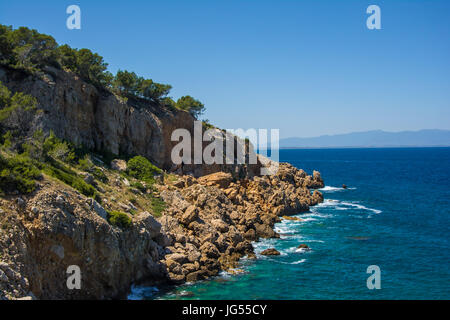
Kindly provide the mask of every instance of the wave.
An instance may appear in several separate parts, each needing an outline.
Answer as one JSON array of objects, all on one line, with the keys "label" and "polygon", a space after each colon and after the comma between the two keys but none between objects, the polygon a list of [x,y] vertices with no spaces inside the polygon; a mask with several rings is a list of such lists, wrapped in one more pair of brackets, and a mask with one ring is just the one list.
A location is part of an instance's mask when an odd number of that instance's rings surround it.
[{"label": "wave", "polygon": [[295,261],[290,264],[298,264],[303,263],[307,260],[305,259],[300,259],[302,260]]},{"label": "wave", "polygon": [[307,259],[302,259],[297,261],[291,262],[278,261],[279,263],[286,264],[292,264],[290,265],[294,264],[292,265],[304,263],[306,260]]},{"label": "wave", "polygon": [[330,186],[326,186],[317,190],[319,190],[320,191],[327,192],[331,192],[342,191],[346,189],[337,187]]},{"label": "wave", "polygon": [[382,211],[377,209],[370,208],[360,204],[349,202],[341,202],[342,205],[347,206],[354,207],[361,210],[365,210],[373,212],[377,214],[382,213]]},{"label": "wave", "polygon": [[339,187],[330,186],[326,186],[317,190],[319,190],[319,191],[332,193],[333,192],[338,192],[346,190],[356,190],[356,188],[354,187],[349,187],[345,188]]},{"label": "wave", "polygon": [[321,208],[328,207],[332,207],[336,210],[349,210],[352,208],[369,211],[377,214],[382,213],[382,210],[367,207],[358,203],[352,202],[341,201],[333,199],[326,199],[325,201],[311,208],[312,213],[317,214],[317,210]]}]

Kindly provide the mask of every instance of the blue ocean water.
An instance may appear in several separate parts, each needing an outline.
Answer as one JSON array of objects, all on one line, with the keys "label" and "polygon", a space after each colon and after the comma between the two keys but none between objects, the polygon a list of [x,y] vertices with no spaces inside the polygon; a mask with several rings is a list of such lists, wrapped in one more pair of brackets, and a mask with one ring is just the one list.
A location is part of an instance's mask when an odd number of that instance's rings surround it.
[{"label": "blue ocean water", "polygon": [[[135,288],[130,299],[450,299],[450,148],[393,148],[387,149],[352,149],[280,150],[280,161],[287,162],[310,173],[314,170],[320,170],[327,186],[322,190],[326,202],[313,208],[307,213],[299,214],[303,221],[284,221],[276,226],[282,238],[266,240],[255,244],[257,253],[272,246],[281,252],[281,256],[267,257],[259,255],[256,261],[242,259],[241,268],[244,272],[237,275],[224,274],[214,279],[167,289],[145,288]],[[366,283],[369,276],[366,272],[369,265],[378,265],[381,270],[381,290],[368,290]],[[308,252],[295,249],[300,243],[306,243],[312,250]],[[339,188],[345,183],[349,189]]]}]

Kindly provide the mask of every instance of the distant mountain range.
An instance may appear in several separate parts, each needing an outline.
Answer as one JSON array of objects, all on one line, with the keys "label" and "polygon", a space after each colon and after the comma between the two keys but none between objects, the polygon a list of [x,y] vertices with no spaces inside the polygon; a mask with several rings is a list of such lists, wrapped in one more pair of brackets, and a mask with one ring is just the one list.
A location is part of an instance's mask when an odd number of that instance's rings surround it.
[{"label": "distant mountain range", "polygon": [[388,132],[380,130],[334,135],[325,135],[317,137],[305,138],[300,138],[294,137],[290,138],[280,139],[280,148],[312,148],[355,147],[419,147],[442,146],[450,146],[450,130],[435,130],[432,129],[428,130],[393,132]]}]

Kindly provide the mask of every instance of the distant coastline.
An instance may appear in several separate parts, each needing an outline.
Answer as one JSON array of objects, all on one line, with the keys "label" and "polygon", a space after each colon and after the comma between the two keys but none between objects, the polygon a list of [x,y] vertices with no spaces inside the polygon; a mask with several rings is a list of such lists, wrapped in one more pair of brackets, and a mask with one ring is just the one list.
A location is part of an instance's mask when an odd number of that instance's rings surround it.
[{"label": "distant coastline", "polygon": [[402,149],[406,149],[427,148],[450,148],[450,144],[448,145],[442,145],[420,146],[422,145],[414,146],[342,146],[336,147],[332,146],[328,147],[308,147],[310,146],[302,147],[281,147],[279,148],[284,150],[295,149],[347,149],[397,149],[395,148]]},{"label": "distant coastline", "polygon": [[324,135],[316,137],[303,138],[295,137],[280,139],[279,145],[281,149],[302,148],[312,149],[319,148],[411,148],[434,147],[450,147],[450,130],[426,129],[425,130],[413,131],[389,132],[378,130],[332,135]]}]

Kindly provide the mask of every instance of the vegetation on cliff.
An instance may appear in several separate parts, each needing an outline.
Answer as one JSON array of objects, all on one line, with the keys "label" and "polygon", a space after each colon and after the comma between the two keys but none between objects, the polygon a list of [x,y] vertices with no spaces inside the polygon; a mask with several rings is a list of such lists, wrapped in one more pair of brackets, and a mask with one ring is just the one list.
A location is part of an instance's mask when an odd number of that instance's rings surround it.
[{"label": "vegetation on cliff", "polygon": [[[301,212],[324,200],[320,192],[310,190],[324,186],[318,171],[311,176],[287,164],[281,164],[278,172],[272,176],[259,177],[252,174],[233,175],[214,167],[197,180],[192,173],[182,176],[164,172],[149,160],[155,154],[170,149],[161,124],[155,125],[155,119],[165,119],[166,133],[181,123],[187,127],[192,124],[193,118],[185,112],[176,112],[178,119],[172,117],[173,112],[163,112],[167,118],[159,118],[148,110],[141,112],[130,105],[126,117],[121,114],[124,104],[111,94],[102,102],[101,92],[86,82],[125,98],[149,100],[160,105],[183,110],[197,117],[204,111],[204,104],[189,95],[175,101],[169,97],[170,85],[159,84],[127,71],[120,71],[112,77],[102,57],[85,49],[73,49],[68,46],[58,46],[52,38],[25,28],[14,29],[0,25],[0,61],[5,81],[14,90],[24,90],[38,98],[39,106],[32,96],[17,92],[13,94],[0,83],[0,187],[3,194],[0,200],[0,226],[0,253],[8,259],[8,263],[0,264],[6,270],[16,270],[24,279],[21,284],[8,275],[8,281],[0,282],[0,299],[3,291],[17,298],[31,292],[39,298],[103,298],[116,296],[138,280],[149,278],[166,279],[176,283],[206,279],[235,266],[241,256],[255,257],[251,241],[280,236],[272,229],[282,215]],[[63,270],[75,260],[84,271],[83,291],[66,291]],[[54,69],[54,81],[45,81],[34,76],[21,79],[19,69],[35,75],[53,76],[46,71],[47,65],[76,73],[83,81],[64,71]],[[91,144],[89,150],[73,142],[90,142],[102,136],[96,150]],[[100,154],[102,149],[121,155],[119,160]],[[86,134],[73,135],[55,131],[68,124],[68,131]],[[58,117],[38,121],[37,113],[54,115]],[[110,128],[89,132],[91,128],[106,122]],[[133,144],[145,146],[139,149],[127,148]],[[29,121],[35,121],[33,126],[23,126]],[[205,120],[203,128],[213,127]],[[104,147],[108,140],[113,141],[108,148]],[[88,119],[94,113],[99,118]],[[20,81],[13,80],[18,73]],[[52,99],[55,92],[58,99]]]},{"label": "vegetation on cliff", "polygon": [[75,73],[85,81],[94,85],[98,88],[111,91],[125,98],[133,97],[151,101],[164,107],[175,108],[189,112],[196,118],[204,112],[204,105],[199,101],[189,96],[184,96],[176,102],[168,96],[173,86],[167,84],[163,84],[136,75],[136,73],[120,69],[115,76],[108,71],[108,65],[100,55],[88,49],[75,49],[66,44],[58,45],[54,38],[25,27],[14,29],[10,26],[0,25],[0,64],[16,69],[20,69],[33,74],[40,74],[47,65]]}]

